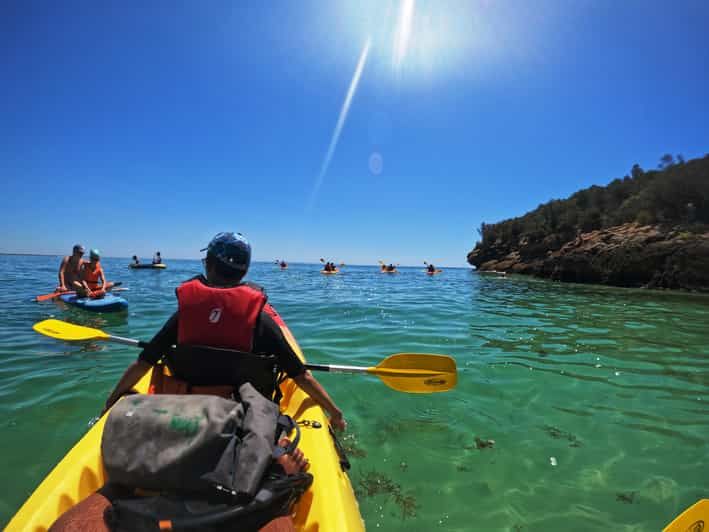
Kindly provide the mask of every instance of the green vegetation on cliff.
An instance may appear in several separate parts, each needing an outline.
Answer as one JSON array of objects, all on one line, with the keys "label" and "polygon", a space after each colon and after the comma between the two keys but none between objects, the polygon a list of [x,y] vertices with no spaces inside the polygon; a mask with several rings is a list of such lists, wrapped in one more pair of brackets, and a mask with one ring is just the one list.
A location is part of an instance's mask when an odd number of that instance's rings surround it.
[{"label": "green vegetation on cliff", "polygon": [[[635,164],[630,175],[614,180],[605,187],[594,186],[581,190],[564,200],[553,200],[522,216],[491,224],[483,223],[478,230],[481,239],[475,248],[482,251],[493,246],[500,251],[512,251],[523,242],[527,252],[552,250],[575,238],[578,234],[634,222],[643,225],[655,224],[664,225],[701,226],[709,223],[709,154],[702,158],[686,161],[679,155],[676,159],[668,154],[661,158],[658,170],[645,171]],[[537,242],[544,250],[531,250]]]}]

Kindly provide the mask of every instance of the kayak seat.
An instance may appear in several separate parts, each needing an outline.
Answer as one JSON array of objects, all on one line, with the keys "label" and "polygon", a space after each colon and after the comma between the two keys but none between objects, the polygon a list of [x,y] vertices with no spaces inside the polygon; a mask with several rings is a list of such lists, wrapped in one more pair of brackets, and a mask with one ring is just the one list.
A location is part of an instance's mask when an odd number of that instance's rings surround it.
[{"label": "kayak seat", "polygon": [[[164,389],[166,380],[151,389],[152,393],[206,393],[226,397],[245,382],[249,382],[264,396],[278,403],[280,398],[279,384],[283,377],[274,354],[254,354],[235,350],[197,345],[178,345],[165,355],[164,359],[173,379],[180,380],[181,384],[172,383],[169,390]],[[153,378],[161,378],[160,372],[153,372]],[[212,387],[218,388],[211,392],[206,389]]]}]

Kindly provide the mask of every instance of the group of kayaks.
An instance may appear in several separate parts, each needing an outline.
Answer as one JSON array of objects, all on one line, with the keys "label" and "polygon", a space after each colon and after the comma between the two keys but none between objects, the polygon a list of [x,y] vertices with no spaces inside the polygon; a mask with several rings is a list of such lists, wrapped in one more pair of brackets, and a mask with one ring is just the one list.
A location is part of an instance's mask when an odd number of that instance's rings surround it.
[{"label": "group of kayaks", "polygon": [[[344,263],[339,265],[340,267],[331,262],[325,262],[324,259],[320,259],[324,266],[320,271],[321,274],[328,275],[334,275],[340,273],[340,268]],[[388,265],[381,261],[379,261],[379,269],[380,273],[389,274],[399,274],[398,265],[389,264]],[[424,262],[428,267],[424,271],[427,275],[432,276],[437,275],[443,272],[443,270],[435,268],[434,266]],[[282,260],[276,260],[275,262],[279,267],[281,271],[288,270],[288,263]]]}]

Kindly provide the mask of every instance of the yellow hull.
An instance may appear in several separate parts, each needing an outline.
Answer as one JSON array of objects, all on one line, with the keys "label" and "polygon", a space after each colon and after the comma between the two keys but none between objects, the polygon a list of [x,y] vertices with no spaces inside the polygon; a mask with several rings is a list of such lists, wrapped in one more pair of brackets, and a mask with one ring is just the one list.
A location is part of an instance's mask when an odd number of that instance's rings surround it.
[{"label": "yellow hull", "polygon": [[[281,410],[301,423],[301,438],[300,447],[311,463],[309,471],[315,477],[312,486],[302,497],[295,508],[294,518],[297,530],[310,532],[351,531],[364,531],[364,526],[348,475],[342,470],[337,452],[328,428],[328,421],[324,412],[289,378],[281,386],[282,391]],[[102,486],[106,480],[101,458],[100,445],[106,415],[104,415],[65,456],[30,496],[8,524],[6,531],[46,531],[59,516]],[[150,370],[135,387],[138,393],[146,393],[150,380]],[[284,334],[299,356],[304,359],[299,347],[288,329],[283,328]],[[321,424],[321,428],[313,428],[314,420]]]}]

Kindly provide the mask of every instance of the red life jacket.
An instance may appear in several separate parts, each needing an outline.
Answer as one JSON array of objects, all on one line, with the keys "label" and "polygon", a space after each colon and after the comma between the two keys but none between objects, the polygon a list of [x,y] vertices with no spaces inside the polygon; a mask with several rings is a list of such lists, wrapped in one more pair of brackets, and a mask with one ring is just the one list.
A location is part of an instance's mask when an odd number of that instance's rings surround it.
[{"label": "red life jacket", "polygon": [[228,288],[209,287],[197,278],[184,283],[177,288],[178,310],[178,344],[198,345],[236,350],[244,352],[251,352],[253,347],[254,330],[267,298],[261,291],[244,284]]},{"label": "red life jacket", "polygon": [[94,268],[92,268],[92,262],[84,263],[81,273],[81,278],[86,282],[88,286],[92,291],[100,288],[99,279],[104,280],[103,271],[100,262],[96,262]]}]

